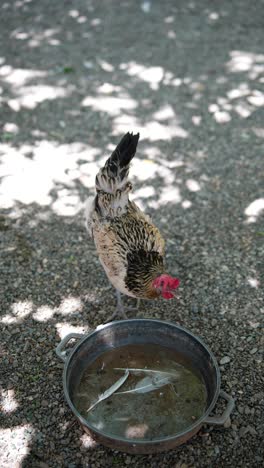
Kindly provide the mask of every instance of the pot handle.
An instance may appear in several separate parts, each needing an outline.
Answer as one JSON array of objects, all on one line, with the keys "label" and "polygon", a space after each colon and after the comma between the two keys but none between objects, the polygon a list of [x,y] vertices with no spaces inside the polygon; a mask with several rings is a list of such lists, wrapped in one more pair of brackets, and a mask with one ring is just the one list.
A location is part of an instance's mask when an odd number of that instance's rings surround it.
[{"label": "pot handle", "polygon": [[78,339],[83,338],[84,335],[82,334],[71,332],[73,333],[70,333],[62,339],[58,346],[56,348],[56,353],[59,358],[64,362],[66,361],[67,357],[66,350],[63,350],[63,349],[68,342],[72,339]]},{"label": "pot handle", "polygon": [[214,425],[224,425],[225,422],[228,418],[233,410],[235,405],[235,401],[232,397],[222,390],[220,390],[219,396],[223,398],[227,401],[227,405],[226,408],[221,416],[208,416],[204,421],[204,423]]}]

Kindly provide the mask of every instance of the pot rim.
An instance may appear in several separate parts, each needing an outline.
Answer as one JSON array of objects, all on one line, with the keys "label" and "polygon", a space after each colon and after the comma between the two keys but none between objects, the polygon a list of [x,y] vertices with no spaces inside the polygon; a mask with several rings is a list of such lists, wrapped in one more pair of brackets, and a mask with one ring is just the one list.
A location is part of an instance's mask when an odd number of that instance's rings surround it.
[{"label": "pot rim", "polygon": [[[216,358],[207,345],[198,337],[185,328],[168,321],[156,319],[143,318],[141,319],[127,319],[109,322],[103,325],[99,325],[96,329],[84,336],[73,348],[66,359],[63,372],[63,389],[66,400],[70,408],[82,425],[86,426],[91,433],[94,433],[113,441],[119,441],[126,444],[139,445],[150,445],[172,441],[176,438],[180,438],[197,429],[195,432],[197,432],[204,421],[212,411],[215,406],[219,396],[220,391],[221,379],[219,367]],[[149,440],[133,439],[118,436],[114,436],[106,432],[97,429],[84,418],[78,411],[74,405],[70,397],[67,386],[67,374],[69,365],[74,355],[86,340],[99,333],[104,329],[109,327],[112,328],[121,323],[127,324],[133,322],[155,322],[160,325],[166,324],[183,332],[202,345],[208,353],[213,363],[216,374],[216,389],[211,402],[207,409],[199,419],[189,426],[183,431],[166,437]]]}]

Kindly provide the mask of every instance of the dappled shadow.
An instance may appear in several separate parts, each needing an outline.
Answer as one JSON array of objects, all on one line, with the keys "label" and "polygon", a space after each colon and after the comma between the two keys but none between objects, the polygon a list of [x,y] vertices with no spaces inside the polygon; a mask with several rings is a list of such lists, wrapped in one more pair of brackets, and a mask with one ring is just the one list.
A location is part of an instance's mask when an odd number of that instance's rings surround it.
[{"label": "dappled shadow", "polygon": [[[123,134],[128,131],[140,132],[141,136],[137,155],[131,169],[131,178],[134,185],[133,199],[151,215],[166,239],[168,270],[183,279],[177,302],[143,304],[139,314],[167,319],[181,323],[203,337],[219,358],[228,350],[215,340],[215,328],[206,325],[217,319],[241,340],[250,333],[261,347],[260,334],[263,268],[260,258],[263,251],[263,188],[260,183],[263,172],[261,145],[263,141],[263,79],[264,63],[261,16],[254,9],[249,17],[247,3],[222,2],[216,9],[209,1],[202,6],[199,2],[99,2],[79,0],[71,2],[8,0],[1,5],[0,114],[0,202],[3,209],[0,220],[1,242],[0,249],[3,290],[1,301],[1,375],[3,415],[1,422],[5,447],[9,448],[11,465],[13,458],[25,467],[36,466],[41,461],[51,466],[65,466],[71,462],[78,466],[88,466],[95,458],[124,465],[125,456],[98,447],[78,428],[63,400],[61,377],[62,364],[56,361],[54,350],[60,339],[70,331],[88,332],[104,321],[114,309],[114,297],[107,284],[92,243],[85,231],[82,212],[85,199],[94,193],[94,176]],[[192,449],[207,453],[199,437],[171,457],[193,464]],[[261,363],[259,356],[253,353],[251,367],[242,369],[234,362],[234,371],[243,385]],[[135,467],[166,463],[166,455],[160,455],[155,458],[135,459]],[[215,441],[219,446],[228,436],[215,432]],[[233,444],[226,447],[225,456],[232,457]],[[13,452],[10,443],[11,429],[16,446]],[[255,390],[261,392],[260,380],[255,379]],[[223,375],[223,381],[227,386],[231,376]],[[234,360],[242,351],[234,347]]]}]

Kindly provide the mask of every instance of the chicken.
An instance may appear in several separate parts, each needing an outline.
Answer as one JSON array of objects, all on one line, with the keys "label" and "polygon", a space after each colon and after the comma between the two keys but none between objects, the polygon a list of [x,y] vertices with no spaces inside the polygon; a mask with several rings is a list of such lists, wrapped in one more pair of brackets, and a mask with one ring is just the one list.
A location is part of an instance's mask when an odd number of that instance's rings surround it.
[{"label": "chicken", "polygon": [[175,289],[179,286],[179,279],[172,277],[166,273],[164,265],[164,253],[165,243],[158,229],[152,222],[150,217],[142,212],[136,204],[129,200],[129,193],[132,189],[132,185],[128,178],[130,162],[135,155],[140,134],[127,133],[121,140],[115,150],[96,176],[96,198],[88,199],[86,207],[86,222],[87,228],[94,241],[100,261],[110,282],[116,289],[118,293],[118,307],[117,312],[121,313],[126,317],[121,301],[120,292],[128,296],[139,299],[154,299],[160,297],[167,299],[173,298]]}]

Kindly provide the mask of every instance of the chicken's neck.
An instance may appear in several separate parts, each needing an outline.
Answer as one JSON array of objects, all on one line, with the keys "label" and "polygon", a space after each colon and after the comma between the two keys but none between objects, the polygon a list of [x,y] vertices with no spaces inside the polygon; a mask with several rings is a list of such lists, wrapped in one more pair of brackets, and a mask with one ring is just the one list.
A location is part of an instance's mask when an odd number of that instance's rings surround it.
[{"label": "chicken's neck", "polygon": [[160,291],[155,288],[153,284],[154,280],[159,276],[164,273],[163,264],[163,259],[158,253],[154,252],[143,253],[145,254],[135,255],[135,253],[130,257],[128,254],[128,265],[127,274],[125,279],[125,283],[127,288],[131,293],[134,297],[150,299],[153,299],[160,296]]}]

